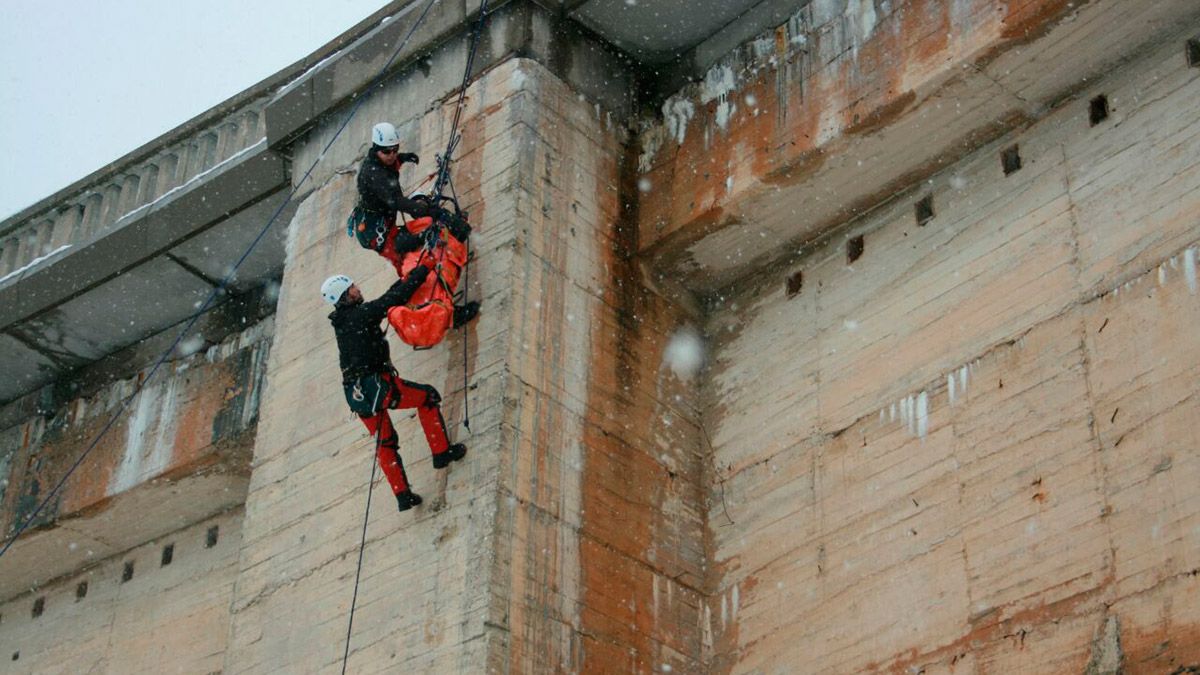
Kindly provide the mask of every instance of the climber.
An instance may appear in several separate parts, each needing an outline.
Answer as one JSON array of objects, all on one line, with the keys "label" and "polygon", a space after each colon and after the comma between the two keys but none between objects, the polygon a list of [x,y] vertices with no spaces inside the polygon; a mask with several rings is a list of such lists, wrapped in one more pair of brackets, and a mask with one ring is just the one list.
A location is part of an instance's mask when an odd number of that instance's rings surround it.
[{"label": "climber", "polygon": [[[406,254],[418,253],[423,249],[434,250],[444,228],[461,244],[465,244],[472,230],[461,213],[449,211],[424,199],[406,197],[399,183],[399,170],[404,163],[419,164],[419,156],[413,153],[399,153],[399,135],[391,123],[381,122],[372,128],[372,144],[360,166],[357,178],[359,201],[348,223],[359,244],[374,251],[389,261],[401,277],[404,272]],[[480,308],[477,301],[453,308],[453,326],[461,326],[474,318]],[[418,219],[429,218],[439,226],[433,228],[402,226],[397,222],[397,211]]]},{"label": "climber", "polygon": [[449,444],[444,420],[440,410],[440,394],[433,386],[406,381],[399,378],[391,362],[388,344],[380,325],[390,308],[404,304],[429,275],[429,265],[421,265],[396,282],[378,299],[365,302],[359,289],[349,277],[338,275],[327,278],[320,288],[323,298],[335,307],[329,316],[336,336],[346,401],[376,440],[377,458],[397,499],[399,511],[405,511],[422,503],[422,498],[411,490],[398,449],[398,437],[387,410],[415,408],[431,451],[434,469],[441,469],[466,456],[466,447],[462,444]]}]

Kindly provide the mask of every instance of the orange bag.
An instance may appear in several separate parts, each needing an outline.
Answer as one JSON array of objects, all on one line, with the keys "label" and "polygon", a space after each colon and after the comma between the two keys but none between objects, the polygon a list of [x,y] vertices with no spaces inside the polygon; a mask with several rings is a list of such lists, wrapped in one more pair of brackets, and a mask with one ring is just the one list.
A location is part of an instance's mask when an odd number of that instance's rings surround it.
[{"label": "orange bag", "polygon": [[[388,312],[388,321],[405,343],[417,348],[428,348],[440,343],[453,324],[453,297],[468,255],[467,247],[443,228],[438,244],[431,250],[423,249],[405,254],[401,263],[401,273],[406,276],[419,265],[428,263],[431,256],[434,266],[425,281],[414,293],[406,305],[391,308]],[[418,235],[433,224],[432,218],[413,219],[405,224],[410,232]]]}]

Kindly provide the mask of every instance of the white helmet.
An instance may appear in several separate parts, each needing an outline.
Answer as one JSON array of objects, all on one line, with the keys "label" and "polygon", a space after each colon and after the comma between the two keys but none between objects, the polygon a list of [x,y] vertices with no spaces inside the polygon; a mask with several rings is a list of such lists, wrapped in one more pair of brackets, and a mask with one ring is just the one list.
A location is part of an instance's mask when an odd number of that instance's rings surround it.
[{"label": "white helmet", "polygon": [[323,298],[331,304],[336,304],[341,297],[353,284],[353,280],[344,275],[335,275],[326,279],[321,286],[321,293]]},{"label": "white helmet", "polygon": [[372,141],[375,145],[385,147],[395,146],[399,144],[400,140],[396,128],[391,124],[386,122],[382,122],[375,125],[372,130]]}]

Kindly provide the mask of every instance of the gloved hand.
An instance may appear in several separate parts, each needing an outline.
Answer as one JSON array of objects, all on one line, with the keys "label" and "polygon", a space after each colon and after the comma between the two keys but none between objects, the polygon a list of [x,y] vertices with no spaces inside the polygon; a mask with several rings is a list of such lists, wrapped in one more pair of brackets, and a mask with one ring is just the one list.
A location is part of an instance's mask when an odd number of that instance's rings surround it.
[{"label": "gloved hand", "polygon": [[408,281],[412,281],[418,285],[422,284],[430,271],[430,267],[423,265],[419,265],[410,271],[405,280]]},{"label": "gloved hand", "polygon": [[404,210],[411,216],[415,218],[421,218],[434,215],[434,209],[425,202],[418,200],[411,200]]},{"label": "gloved hand", "polygon": [[419,156],[414,153],[400,153],[398,156],[398,162],[404,163],[419,164]]}]

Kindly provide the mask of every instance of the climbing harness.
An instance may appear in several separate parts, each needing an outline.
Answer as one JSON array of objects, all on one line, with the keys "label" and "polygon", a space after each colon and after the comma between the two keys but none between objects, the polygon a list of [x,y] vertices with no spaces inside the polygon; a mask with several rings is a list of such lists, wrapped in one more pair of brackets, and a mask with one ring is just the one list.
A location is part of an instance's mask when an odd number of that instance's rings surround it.
[{"label": "climbing harness", "polygon": [[356,204],[346,222],[347,228],[347,236],[355,239],[361,247],[379,253],[383,251],[387,243],[388,221],[383,215],[370,213],[360,204]]}]

